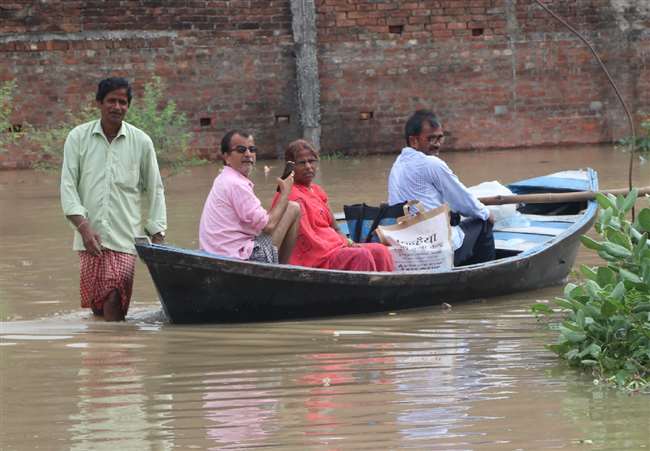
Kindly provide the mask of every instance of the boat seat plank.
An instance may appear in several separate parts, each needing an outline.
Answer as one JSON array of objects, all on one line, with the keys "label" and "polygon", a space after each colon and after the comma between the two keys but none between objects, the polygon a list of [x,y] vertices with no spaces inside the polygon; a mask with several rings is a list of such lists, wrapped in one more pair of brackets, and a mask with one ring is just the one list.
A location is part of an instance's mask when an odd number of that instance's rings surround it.
[{"label": "boat seat plank", "polygon": [[543,243],[553,238],[552,236],[517,232],[513,232],[495,231],[494,234],[495,239],[504,240],[520,239],[526,241],[537,243]]},{"label": "boat seat plank", "polygon": [[565,230],[561,229],[548,227],[540,227],[531,226],[527,227],[519,227],[501,228],[494,230],[499,232],[520,233],[533,234],[537,235],[554,236],[561,234]]},{"label": "boat seat plank", "polygon": [[549,222],[539,221],[531,221],[530,226],[534,227],[551,228],[556,229],[565,230],[571,227],[572,223],[566,222],[553,222],[547,221]]},{"label": "boat seat plank", "polygon": [[495,248],[500,250],[515,251],[523,252],[528,250],[539,245],[540,243],[531,242],[520,240],[515,239],[509,240],[501,240],[495,239]]},{"label": "boat seat plank", "polygon": [[495,248],[497,249],[513,251],[526,251],[532,248],[543,244],[555,238],[554,236],[548,235],[543,235],[527,233],[510,232],[498,231],[494,231]]},{"label": "boat seat plank", "polygon": [[559,222],[574,223],[581,219],[585,214],[569,215],[545,215],[523,214],[524,217],[531,221],[548,222]]}]

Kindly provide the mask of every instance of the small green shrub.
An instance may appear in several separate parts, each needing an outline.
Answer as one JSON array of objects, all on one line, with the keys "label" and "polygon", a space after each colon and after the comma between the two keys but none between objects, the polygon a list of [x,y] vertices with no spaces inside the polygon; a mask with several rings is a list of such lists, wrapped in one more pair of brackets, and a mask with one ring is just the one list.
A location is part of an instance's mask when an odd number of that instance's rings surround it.
[{"label": "small green shrub", "polygon": [[350,157],[344,153],[345,152],[338,150],[337,150],[327,153],[323,153],[320,155],[320,159],[326,161],[331,161],[344,159],[348,159]]},{"label": "small green shrub", "polygon": [[584,265],[579,269],[583,279],[577,284],[570,283],[565,287],[564,296],[554,301],[563,316],[558,324],[556,313],[549,305],[540,303],[532,306],[534,314],[550,318],[552,327],[559,332],[558,341],[548,347],[572,365],[584,369],[590,369],[598,380],[631,390],[650,391],[650,241],[650,208],[643,208],[634,223],[625,218],[627,213],[636,202],[637,193],[634,189],[627,197],[597,194],[597,200],[601,208],[595,228],[601,238],[601,242],[585,236],[581,237],[582,244],[589,249],[596,251],[604,262],[601,266],[591,267]]},{"label": "small green shrub", "polygon": [[0,152],[5,151],[9,143],[15,143],[18,136],[18,134],[10,120],[14,107],[14,93],[16,86],[15,80],[9,80],[0,84]]},{"label": "small green shrub", "polygon": [[[636,142],[635,151],[643,153],[650,153],[650,114],[640,123],[640,135],[636,137]],[[620,140],[618,143],[621,147],[629,148],[631,144],[632,138],[628,137]],[[641,114],[645,116],[645,112]]]},{"label": "small green shrub", "polygon": [[188,129],[188,121],[185,114],[178,111],[175,102],[171,100],[164,101],[166,86],[160,77],[154,75],[151,81],[145,84],[143,97],[134,99],[129,109],[126,120],[130,123],[146,132],[152,139],[158,156],[159,162],[163,165],[171,166],[173,173],[181,168],[187,166],[200,164],[205,161],[197,158],[192,158],[187,155],[187,146],[191,137],[191,133]]},{"label": "small green shrub", "polygon": [[[134,98],[127,114],[126,121],[143,130],[151,137],[161,166],[170,168],[169,175],[173,175],[184,167],[204,164],[206,161],[187,155],[187,147],[191,138],[186,115],[178,111],[175,102],[171,101],[163,102],[166,86],[160,77],[154,76],[151,81],[145,84],[145,88],[142,96]],[[70,130],[76,126],[98,118],[98,112],[95,103],[94,97],[88,97],[85,106],[64,112],[63,119],[53,126],[40,128],[30,127],[24,130],[30,141],[36,145],[42,152],[42,158],[34,165],[40,169],[53,169],[58,168],[63,157],[63,145]]]},{"label": "small green shrub", "polygon": [[97,119],[98,114],[97,109],[94,105],[94,97],[89,96],[84,103],[77,109],[65,111],[63,118],[56,123],[56,125],[42,128],[30,127],[26,130],[29,140],[35,143],[40,150],[42,155],[39,161],[34,166],[38,169],[54,169],[58,168],[63,158],[63,147],[67,136],[71,129],[78,125]]}]

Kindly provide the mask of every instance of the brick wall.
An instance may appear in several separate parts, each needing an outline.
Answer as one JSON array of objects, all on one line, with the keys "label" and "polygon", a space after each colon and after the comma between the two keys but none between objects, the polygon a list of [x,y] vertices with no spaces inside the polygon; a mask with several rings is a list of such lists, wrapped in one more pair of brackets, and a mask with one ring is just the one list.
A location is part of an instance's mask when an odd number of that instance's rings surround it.
[{"label": "brick wall", "polygon": [[[531,0],[400,1],[390,0],[319,0],[319,20],[324,146],[349,151],[370,152],[401,148],[404,119],[408,112],[423,107],[430,107],[440,115],[451,137],[447,144],[457,148],[495,148],[565,143],[592,143],[612,140],[627,133],[624,115],[604,75],[586,47]],[[593,41],[633,109],[650,109],[650,100],[647,89],[650,36],[647,21],[641,25],[637,40],[629,41],[630,33],[621,33],[615,10],[608,0],[556,1],[545,2]],[[327,134],[326,130],[337,130],[337,134]]]},{"label": "brick wall", "polygon": [[[28,122],[37,126],[55,121],[66,108],[73,108],[93,97],[97,82],[106,76],[119,75],[129,78],[134,84],[136,97],[153,74],[160,75],[169,87],[168,94],[188,116],[196,138],[192,145],[197,154],[212,157],[216,155],[218,142],[226,129],[240,127],[253,131],[270,155],[281,153],[285,135],[297,136],[299,132],[295,114],[295,73],[292,54],[291,18],[288,2],[272,0],[222,1],[155,0],[129,1],[110,0],[94,1],[51,0],[47,2],[23,1],[2,2],[0,11],[0,80],[15,78],[18,82],[19,112],[14,119],[15,123]],[[5,155],[0,165],[7,167],[21,166],[14,151],[13,157]],[[289,116],[289,122],[281,121],[276,125],[276,116]]]},{"label": "brick wall", "polygon": [[[323,150],[350,152],[395,152],[402,144],[403,123],[410,112],[419,107],[432,107],[441,117],[451,136],[447,143],[453,148],[495,148],[548,144],[608,142],[627,133],[625,119],[605,77],[583,44],[529,0],[316,0],[317,16]],[[253,130],[266,157],[280,154],[284,145],[300,133],[296,109],[296,85],[289,0],[102,0],[88,1],[56,0],[42,1],[4,0],[0,6],[0,80],[17,79],[19,110],[12,122],[42,125],[56,121],[66,108],[74,108],[93,94],[98,80],[117,73],[133,80],[137,94],[154,73],[160,75],[170,86],[168,94],[188,115],[197,139],[191,144],[198,155],[213,156],[223,131],[236,126]],[[547,4],[593,41],[634,111],[650,111],[650,11],[629,8],[636,0],[546,0]],[[32,158],[18,152],[0,154],[0,167],[21,166]]]}]

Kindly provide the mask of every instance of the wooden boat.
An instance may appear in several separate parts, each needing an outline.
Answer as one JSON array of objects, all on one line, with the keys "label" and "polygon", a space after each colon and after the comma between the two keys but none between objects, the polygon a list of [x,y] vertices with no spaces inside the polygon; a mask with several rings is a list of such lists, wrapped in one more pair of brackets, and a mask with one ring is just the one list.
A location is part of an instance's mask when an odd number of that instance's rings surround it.
[{"label": "wooden boat", "polygon": [[[241,261],[217,256],[200,251],[139,242],[135,245],[140,258],[146,263],[158,292],[165,313],[173,323],[240,322],[278,320],[387,311],[420,307],[499,295],[542,287],[562,282],[572,268],[579,245],[579,239],[593,224],[597,210],[596,202],[591,200],[571,203],[522,205],[517,209],[531,222],[526,226],[494,229],[498,259],[490,262],[456,268],[447,272],[371,273],[316,269],[287,265],[279,265]],[[560,172],[507,185],[516,194],[598,190],[597,175],[592,169]]]}]

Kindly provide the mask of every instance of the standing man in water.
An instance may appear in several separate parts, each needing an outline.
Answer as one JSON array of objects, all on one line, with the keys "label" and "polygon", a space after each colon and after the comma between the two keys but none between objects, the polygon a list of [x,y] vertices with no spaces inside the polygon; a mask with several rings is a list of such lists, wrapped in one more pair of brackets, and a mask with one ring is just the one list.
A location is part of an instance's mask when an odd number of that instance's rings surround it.
[{"label": "standing man in water", "polygon": [[[93,313],[109,321],[123,321],[129,308],[133,284],[135,260],[134,237],[142,234],[142,226],[154,243],[162,243],[167,226],[164,191],[152,140],[146,133],[123,121],[132,100],[132,89],[127,79],[116,77],[102,80],[97,88],[96,103],[102,118],[78,126],[70,132],[65,142],[60,191],[63,212],[75,230],[73,247],[80,255],[80,277],[81,307],[92,309]],[[141,213],[141,198],[146,195],[148,214],[144,222]]]},{"label": "standing man in water", "polygon": [[437,156],[444,139],[444,133],[441,124],[433,112],[429,110],[417,110],[407,121],[405,128],[406,145],[392,166],[388,181],[388,200],[391,205],[411,200],[418,200],[431,210],[446,202],[452,210],[466,217],[459,225],[452,227],[452,246],[454,250],[454,265],[459,266],[492,260],[496,257],[492,229],[494,217],[487,208],[472,194],[467,189],[444,161]]}]

